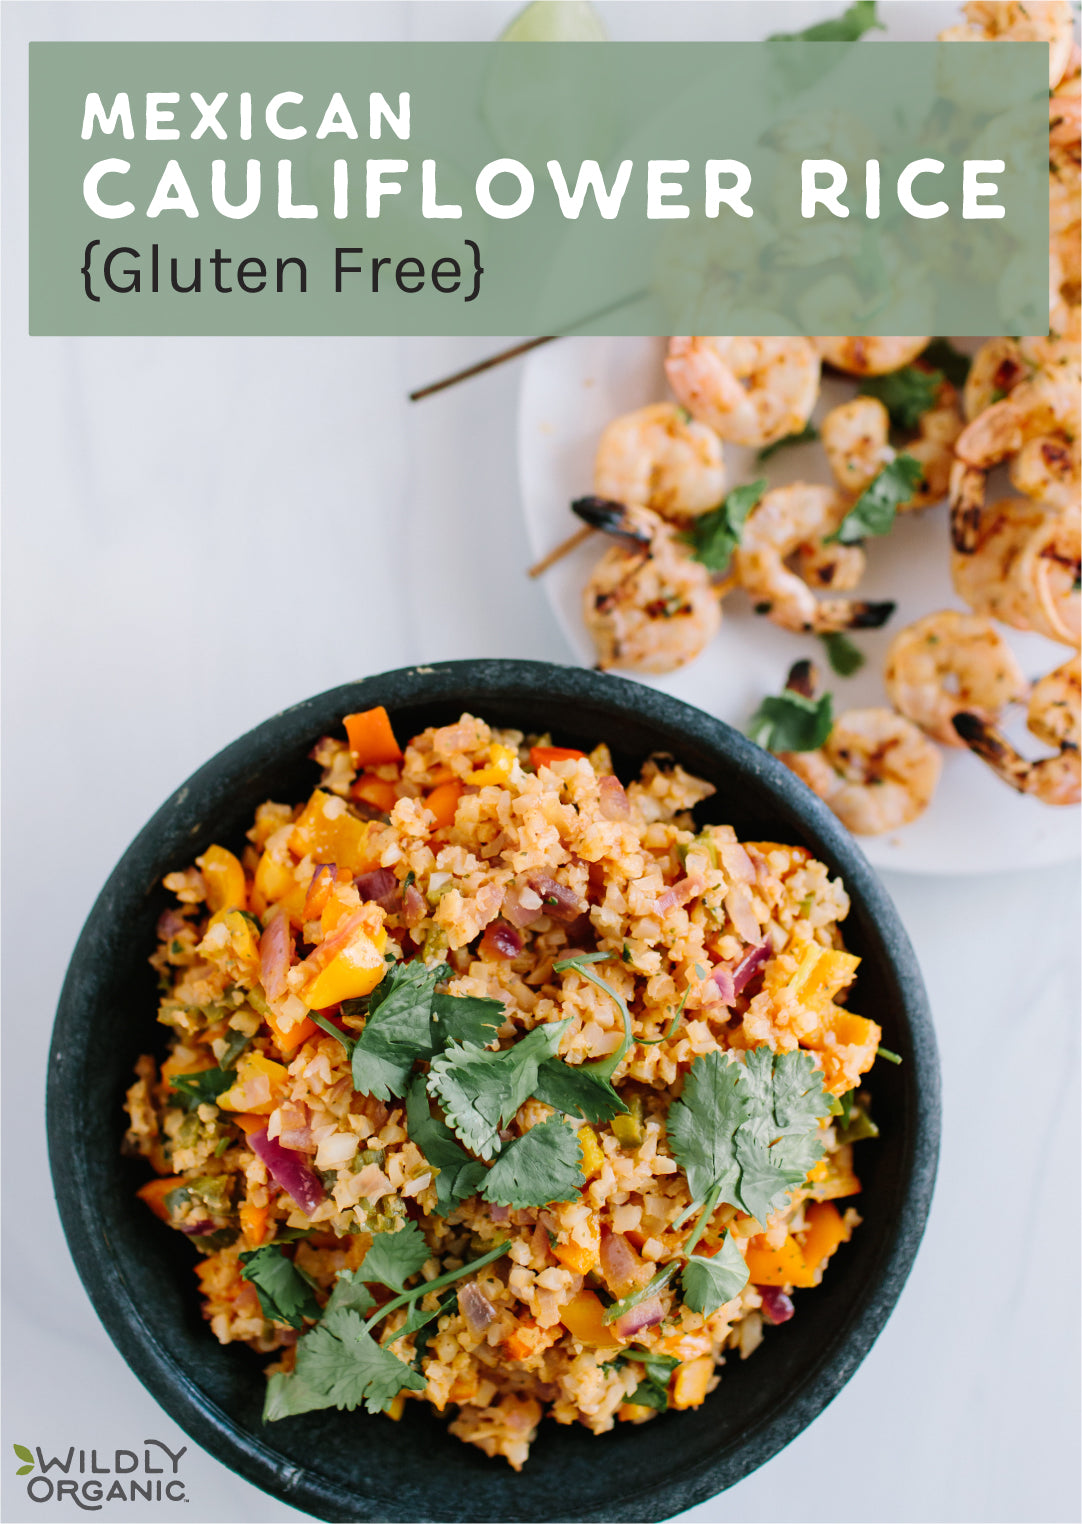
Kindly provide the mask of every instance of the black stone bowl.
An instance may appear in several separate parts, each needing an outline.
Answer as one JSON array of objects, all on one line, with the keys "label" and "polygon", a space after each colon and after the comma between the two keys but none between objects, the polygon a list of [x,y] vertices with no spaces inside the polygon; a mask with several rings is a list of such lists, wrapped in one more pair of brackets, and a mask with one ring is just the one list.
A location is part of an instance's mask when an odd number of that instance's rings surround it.
[{"label": "black stone bowl", "polygon": [[[68,1241],[83,1282],[109,1334],[140,1380],[195,1441],[260,1488],[322,1520],[435,1521],[659,1520],[724,1490],[770,1458],[816,1417],[856,1369],[886,1321],[917,1253],[932,1193],[941,1123],[935,1038],[918,967],[897,913],[851,838],[812,793],[779,763],[724,724],[659,692],[607,675],[535,662],[491,660],[406,669],[331,690],[266,721],[206,764],[159,810],[121,859],[94,906],[73,955],[60,1001],[48,1074],[48,1125],[53,1181]],[[588,749],[604,738],[625,779],[654,751],[665,751],[718,787],[698,813],[704,822],[730,822],[744,839],[772,839],[804,845],[842,876],[852,899],[846,944],[863,959],[852,1006],[878,1021],[901,1066],[879,1063],[871,1083],[881,1138],[860,1148],[862,1227],[837,1255],[821,1289],[797,1295],[797,1317],[766,1335],[752,1359],[727,1363],[720,1387],[697,1410],[661,1415],[646,1430],[624,1423],[602,1436],[545,1421],[521,1475],[454,1439],[435,1412],[410,1402],[401,1422],[332,1410],[262,1425],[264,1359],[240,1345],[219,1346],[200,1314],[191,1247],[134,1198],[147,1166],[121,1156],[124,1094],[138,1053],[165,1045],[149,958],[157,916],[167,903],[162,876],[189,863],[213,841],[238,844],[260,801],[302,799],[319,776],[307,753],[319,735],[337,730],[343,714],[385,704],[401,737],[464,712]]]}]

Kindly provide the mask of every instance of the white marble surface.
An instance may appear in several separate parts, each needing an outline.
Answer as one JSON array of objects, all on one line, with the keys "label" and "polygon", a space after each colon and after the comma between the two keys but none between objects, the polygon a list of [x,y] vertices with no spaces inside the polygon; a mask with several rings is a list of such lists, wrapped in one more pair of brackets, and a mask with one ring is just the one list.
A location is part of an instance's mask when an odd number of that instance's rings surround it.
[{"label": "white marble surface", "polygon": [[[69,951],[99,886],[135,831],[180,779],[235,735],[282,705],[352,677],[423,659],[503,654],[569,660],[541,592],[521,575],[528,555],[514,490],[513,430],[516,376],[510,367],[417,407],[405,402],[407,390],[493,348],[486,340],[27,340],[24,330],[24,41],[29,36],[218,36],[491,35],[512,6],[317,6],[235,7],[11,6],[6,9],[4,386],[5,622],[4,997],[4,1519],[69,1519],[69,1506],[29,1505],[10,1460],[12,1443],[111,1450],[155,1434],[176,1449],[185,1439],[136,1382],[100,1327],[70,1263],[52,1201],[43,1130],[44,1071],[51,1019]],[[1079,1518],[1077,1357],[1079,1312],[1078,873],[1071,868],[1004,877],[887,880],[923,963],[939,1028],[946,1121],[939,1185],[922,1253],[893,1318],[858,1374],[816,1423],[764,1469],[685,1518],[716,1521],[1067,1521]],[[152,1517],[239,1523],[303,1518],[191,1449],[182,1464],[190,1503],[152,1512],[140,1503],[98,1513],[106,1521]],[[639,35],[658,27],[656,6],[635,7]],[[680,7],[686,34],[714,7]]]}]

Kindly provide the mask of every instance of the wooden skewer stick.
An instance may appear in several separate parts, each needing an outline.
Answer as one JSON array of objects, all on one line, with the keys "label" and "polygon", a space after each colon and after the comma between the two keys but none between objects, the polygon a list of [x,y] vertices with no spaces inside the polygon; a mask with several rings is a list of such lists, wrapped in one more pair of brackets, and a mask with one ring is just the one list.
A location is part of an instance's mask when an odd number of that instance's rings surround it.
[{"label": "wooden skewer stick", "polygon": [[530,578],[537,578],[562,558],[576,549],[596,532],[590,525],[584,525],[557,546],[527,571]]},{"label": "wooden skewer stick", "polygon": [[440,380],[415,390],[409,393],[409,400],[418,401],[520,356],[538,347],[553,341],[558,335],[550,335],[533,338],[487,358]]}]

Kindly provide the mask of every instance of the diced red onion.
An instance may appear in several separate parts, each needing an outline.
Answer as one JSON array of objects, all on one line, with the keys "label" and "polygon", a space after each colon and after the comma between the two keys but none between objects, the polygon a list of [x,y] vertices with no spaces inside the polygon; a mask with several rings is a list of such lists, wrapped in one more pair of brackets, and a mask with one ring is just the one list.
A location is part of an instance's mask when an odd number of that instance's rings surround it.
[{"label": "diced red onion", "polygon": [[744,884],[734,884],[728,891],[724,900],[725,909],[739,935],[747,942],[754,942],[761,934],[761,929],[753,908],[750,891]]},{"label": "diced red onion", "polygon": [[663,915],[673,908],[684,905],[690,899],[702,892],[703,880],[696,876],[688,876],[666,890],[655,900],[654,915]]},{"label": "diced red onion", "polygon": [[415,885],[411,883],[403,892],[403,918],[407,926],[411,928],[415,927],[423,921],[427,915],[428,911],[424,898]]},{"label": "diced red onion", "polygon": [[631,809],[627,794],[616,775],[604,775],[599,781],[599,809],[602,816],[611,821],[627,821],[630,817]]},{"label": "diced red onion", "polygon": [[757,874],[753,861],[743,846],[735,842],[720,842],[719,849],[723,867],[728,878],[735,882],[752,882]]},{"label": "diced red onion", "polygon": [[480,1289],[475,1281],[469,1281],[460,1287],[457,1298],[459,1308],[470,1330],[475,1334],[482,1333],[496,1317],[496,1311],[493,1305]]},{"label": "diced red onion", "polygon": [[609,1290],[615,1296],[622,1299],[640,1284],[638,1273],[642,1265],[642,1260],[634,1248],[622,1234],[602,1231],[599,1253],[602,1274]]},{"label": "diced red onion", "polygon": [[387,911],[395,910],[399,901],[399,890],[398,881],[394,873],[389,869],[383,867],[355,876],[353,881],[362,901],[374,902]]},{"label": "diced red onion", "polygon": [[775,1325],[781,1324],[792,1318],[795,1310],[792,1299],[777,1287],[762,1285],[756,1287],[762,1302],[762,1313],[768,1323]]},{"label": "diced red onion", "polygon": [[269,1138],[266,1128],[249,1134],[247,1140],[254,1153],[261,1159],[275,1183],[287,1192],[306,1215],[310,1216],[325,1198],[326,1194],[322,1181],[314,1169],[302,1155]]},{"label": "diced red onion", "polygon": [[527,884],[512,884],[505,893],[502,908],[503,915],[516,928],[523,929],[539,918],[544,912],[541,895]]},{"label": "diced red onion", "polygon": [[725,965],[719,965],[713,971],[710,977],[717,988],[720,996],[721,1003],[727,1006],[732,1005],[736,997],[736,993],[732,971]]},{"label": "diced red onion", "polygon": [[488,1215],[493,1223],[507,1223],[510,1218],[510,1207],[506,1205],[497,1205],[490,1206]]},{"label": "diced red onion", "polygon": [[771,955],[772,949],[770,943],[764,943],[750,949],[732,971],[734,994],[739,995],[768,961]]},{"label": "diced red onion", "polygon": [[272,1001],[280,1000],[287,992],[287,978],[294,949],[294,943],[288,915],[280,905],[273,912],[259,942],[260,978],[267,998]]},{"label": "diced red onion", "polygon": [[664,1319],[664,1309],[660,1298],[656,1295],[646,1299],[614,1321],[613,1329],[622,1338],[627,1339],[647,1328],[657,1325]]},{"label": "diced red onion", "polygon": [[189,922],[175,910],[171,908],[164,911],[159,918],[156,929],[156,935],[161,940],[168,940],[189,927]]},{"label": "diced red onion", "polygon": [[180,1231],[188,1236],[206,1236],[218,1230],[219,1225],[208,1219],[204,1219],[193,1223],[189,1221],[179,1224]]},{"label": "diced red onion", "polygon": [[543,907],[539,914],[545,913],[562,922],[570,922],[576,920],[583,911],[583,906],[577,894],[567,886],[560,883],[550,875],[543,873],[532,873],[527,880],[528,884],[543,900]]},{"label": "diced red onion", "polygon": [[502,921],[493,921],[487,927],[480,943],[480,950],[483,956],[507,960],[513,959],[522,951],[523,940],[519,931],[515,928]]}]

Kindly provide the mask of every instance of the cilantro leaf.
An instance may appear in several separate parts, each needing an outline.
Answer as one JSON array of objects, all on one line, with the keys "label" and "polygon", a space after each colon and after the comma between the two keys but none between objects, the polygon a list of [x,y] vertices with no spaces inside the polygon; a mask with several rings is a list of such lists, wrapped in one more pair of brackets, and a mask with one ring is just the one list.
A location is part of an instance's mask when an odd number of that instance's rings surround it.
[{"label": "cilantro leaf", "polygon": [[534,1093],[536,1098],[564,1113],[580,1117],[589,1122],[604,1122],[619,1114],[626,1114],[628,1109],[608,1080],[580,1065],[572,1065],[554,1057],[543,1061],[538,1067],[538,1076]]},{"label": "cilantro leaf", "polygon": [[794,1186],[801,1184],[823,1149],[819,1141],[819,1119],[831,1113],[821,1074],[809,1053],[799,1051],[776,1055],[765,1045],[748,1052],[744,1065],[717,1052],[695,1058],[679,1099],[669,1109],[667,1128],[672,1153],[686,1174],[693,1202],[713,1197],[741,1209],[763,1224]]},{"label": "cilantro leaf", "polygon": [[429,969],[419,960],[392,965],[368,998],[365,1028],[351,1049],[354,1089],[384,1101],[404,1095],[414,1061],[431,1057],[435,1049],[432,1020],[435,985],[451,973],[443,964]]},{"label": "cilantro leaf", "polygon": [[413,1079],[406,1097],[406,1120],[409,1137],[422,1152],[428,1162],[437,1172],[435,1184],[437,1194],[436,1215],[446,1216],[456,1203],[476,1193],[485,1177],[486,1166],[473,1158],[457,1143],[448,1126],[431,1114],[425,1078],[419,1074]]},{"label": "cilantro leaf", "polygon": [[386,1341],[390,1344],[419,1331],[437,1318],[454,1310],[457,1303],[457,1292],[452,1291],[449,1295],[438,1302],[437,1306],[427,1313],[421,1309],[420,1299],[414,1304],[404,1324]]},{"label": "cilantro leaf", "polygon": [[809,421],[799,432],[784,436],[759,450],[756,459],[760,465],[777,453],[787,447],[816,441],[820,436],[818,429]]},{"label": "cilantro leaf", "polygon": [[942,373],[936,370],[927,370],[915,365],[907,365],[899,370],[883,375],[863,378],[861,392],[880,400],[886,408],[892,424],[897,428],[909,431],[918,428],[921,417],[935,405],[939,388],[944,378]]},{"label": "cilantro leaf", "polygon": [[215,1104],[219,1095],[231,1087],[236,1076],[230,1071],[226,1071],[217,1066],[193,1073],[173,1076],[170,1085],[184,1109],[192,1113],[201,1103]]},{"label": "cilantro leaf", "polygon": [[487,1174],[481,1194],[487,1201],[519,1208],[544,1206],[553,1202],[575,1200],[586,1181],[581,1169],[582,1152],[579,1140],[571,1126],[558,1118],[550,1118],[505,1147]]},{"label": "cilantro leaf", "polygon": [[732,490],[718,508],[696,518],[684,538],[693,547],[692,556],[710,571],[716,573],[725,572],[733,551],[739,545],[745,521],[762,496],[767,484],[765,479],[760,479]]},{"label": "cilantro leaf", "polygon": [[821,634],[819,638],[823,644],[832,670],[842,677],[849,677],[864,666],[866,658],[859,648],[841,631]]},{"label": "cilantro leaf", "polygon": [[947,338],[937,337],[924,350],[922,357],[925,361],[939,370],[954,387],[959,388],[964,386],[971,367],[971,359],[955,348]]},{"label": "cilantro leaf", "polygon": [[664,1412],[668,1407],[668,1388],[672,1373],[680,1363],[678,1357],[659,1354],[633,1346],[624,1356],[619,1357],[619,1364],[627,1364],[633,1361],[641,1363],[644,1368],[644,1377],[627,1401],[640,1406],[648,1406]]},{"label": "cilantro leaf", "polygon": [[248,1035],[236,1028],[230,1027],[227,1033],[227,1041],[226,1046],[219,1060],[219,1067],[223,1070],[231,1070],[235,1067],[236,1061],[240,1055],[252,1040]]},{"label": "cilantro leaf", "polygon": [[735,1148],[740,1171],[738,1190],[727,1200],[765,1225],[770,1214],[783,1203],[792,1188],[802,1183],[823,1150],[819,1137],[818,1119],[829,1115],[829,1102],[823,1091],[822,1076],[810,1054],[800,1050],[776,1056],[766,1045],[749,1051],[744,1068],[747,1089],[752,1098],[753,1112],[735,1133]]},{"label": "cilantro leaf", "polygon": [[364,1316],[371,1312],[375,1306],[375,1300],[357,1271],[344,1270],[339,1272],[325,1310],[326,1313],[341,1310],[353,1310]]},{"label": "cilantro leaf", "polygon": [[738,1061],[729,1059],[719,1051],[696,1058],[686,1078],[681,1097],[669,1107],[667,1130],[672,1153],[687,1177],[693,1201],[701,1201],[721,1182],[723,1197],[735,1190],[739,1177],[733,1138],[750,1113],[750,1103],[741,1080],[744,1071]]},{"label": "cilantro leaf", "polygon": [[626,1313],[653,1296],[664,1287],[680,1267],[680,1259],[673,1259],[654,1275],[647,1284],[610,1305],[603,1314],[603,1323],[608,1324],[614,1322]]},{"label": "cilantro leaf", "polygon": [[770,41],[814,41],[851,42],[859,40],[866,32],[876,29],[885,30],[884,24],[878,19],[875,0],[855,0],[841,15],[812,25],[798,32],[773,34],[766,39]]},{"label": "cilantro leaf", "polygon": [[774,753],[815,750],[824,744],[833,726],[833,701],[830,692],[813,699],[787,688],[781,695],[765,697],[749,724],[748,735],[757,744]]},{"label": "cilantro leaf", "polygon": [[349,1308],[325,1314],[321,1323],[297,1343],[296,1374],[307,1387],[324,1398],[324,1406],[353,1409],[363,1404],[369,1413],[384,1411],[402,1389],[424,1390],[425,1379],[382,1346],[367,1331],[360,1315]]},{"label": "cilantro leaf", "polygon": [[242,1277],[255,1287],[261,1307],[267,1317],[300,1329],[305,1319],[318,1320],[321,1313],[310,1278],[275,1246],[269,1245],[239,1254]]},{"label": "cilantro leaf", "polygon": [[716,1256],[709,1258],[694,1254],[688,1258],[682,1277],[683,1300],[691,1310],[708,1316],[738,1295],[748,1281],[749,1273],[744,1259],[731,1234],[726,1234],[722,1248]]},{"label": "cilantro leaf", "polygon": [[924,468],[913,456],[902,453],[886,466],[863,492],[833,533],[825,537],[825,543],[853,544],[869,536],[878,536],[888,533],[893,524],[897,507],[908,500],[923,480]]},{"label": "cilantro leaf", "polygon": [[436,994],[433,999],[432,1012],[437,1046],[444,1047],[451,1041],[484,1047],[490,1044],[507,1019],[503,1001],[490,998]]},{"label": "cilantro leaf", "polygon": [[412,1220],[396,1231],[376,1233],[362,1263],[360,1273],[365,1282],[377,1281],[398,1293],[404,1292],[406,1280],[420,1271],[425,1262],[432,1256],[421,1229]]},{"label": "cilantro leaf", "polygon": [[539,1063],[555,1054],[569,1019],[539,1026],[508,1049],[493,1053],[472,1045],[454,1045],[432,1061],[428,1084],[441,1103],[450,1126],[469,1150],[490,1160],[499,1149],[499,1128],[508,1124],[522,1104],[535,1092]]},{"label": "cilantro leaf", "polygon": [[295,1373],[277,1372],[268,1378],[262,1417],[264,1422],[274,1422],[283,1418],[325,1408],[331,1404],[325,1396],[308,1385]]}]

